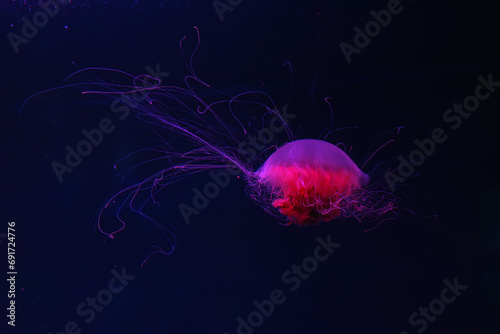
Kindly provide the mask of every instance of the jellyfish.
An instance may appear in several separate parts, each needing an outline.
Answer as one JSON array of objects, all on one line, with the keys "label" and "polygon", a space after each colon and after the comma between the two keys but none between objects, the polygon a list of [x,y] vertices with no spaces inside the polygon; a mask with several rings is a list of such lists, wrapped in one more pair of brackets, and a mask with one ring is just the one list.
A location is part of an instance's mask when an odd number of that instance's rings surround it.
[{"label": "jellyfish", "polygon": [[[321,139],[296,139],[286,116],[286,106],[279,108],[267,93],[260,91],[243,91],[234,95],[230,95],[211,86],[198,77],[193,66],[193,58],[200,44],[199,30],[195,27],[198,39],[195,48],[187,58],[184,53],[183,38],[180,42],[182,57],[189,73],[185,77],[183,86],[173,85],[151,75],[133,75],[120,70],[105,68],[87,68],[79,70],[68,76],[66,85],[49,91],[68,88],[81,90],[82,95],[100,96],[110,101],[111,109],[130,111],[157,135],[160,143],[131,153],[115,164],[114,168],[119,171],[125,161],[134,161],[132,166],[119,173],[122,179],[117,189],[103,204],[98,213],[96,226],[100,232],[113,239],[128,223],[121,213],[127,208],[138,214],[158,227],[168,240],[169,247],[158,247],[151,255],[157,252],[171,254],[176,246],[176,236],[172,231],[150,215],[145,208],[150,204],[158,205],[157,195],[186,177],[197,173],[231,168],[239,171],[239,176],[247,182],[246,192],[258,205],[284,225],[308,226],[331,221],[338,218],[354,218],[359,221],[381,220],[385,214],[394,210],[394,196],[378,187],[340,147]],[[105,217],[110,210],[119,224],[113,223],[108,227],[104,226]],[[240,149],[245,141],[251,142],[255,152],[249,154]],[[265,132],[259,133],[260,143],[256,143],[255,134],[266,125],[270,125]],[[107,81],[98,76],[103,73],[108,75],[117,75],[115,79]],[[98,79],[92,80],[87,79],[96,73]],[[31,96],[26,102],[45,91]]]}]

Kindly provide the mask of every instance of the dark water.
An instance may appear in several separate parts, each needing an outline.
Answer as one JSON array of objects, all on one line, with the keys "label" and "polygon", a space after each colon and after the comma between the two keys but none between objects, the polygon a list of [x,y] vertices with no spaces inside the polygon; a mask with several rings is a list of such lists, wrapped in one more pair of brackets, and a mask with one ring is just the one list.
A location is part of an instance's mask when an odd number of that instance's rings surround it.
[{"label": "dark water", "polygon": [[[76,1],[47,9],[28,1],[3,1],[0,8],[1,49],[0,96],[2,102],[1,141],[1,204],[0,236],[2,333],[433,333],[500,333],[500,229],[498,225],[499,182],[497,169],[500,71],[497,9],[493,5],[464,2],[395,1],[133,1]],[[334,128],[357,127],[334,132],[327,140],[345,145],[358,165],[387,140],[395,140],[369,160],[367,173],[381,163],[374,181],[385,183],[383,169],[397,170],[400,158],[425,157],[396,188],[398,216],[365,233],[373,224],[352,219],[338,220],[311,227],[282,226],[246,196],[244,179],[233,177],[203,209],[184,220],[178,205],[193,205],[194,192],[213,180],[207,171],[179,181],[158,195],[159,208],[147,207],[148,213],[178,238],[174,253],[168,256],[154,254],[141,269],[140,264],[157,246],[169,249],[169,241],[150,221],[129,211],[122,214],[127,226],[113,240],[96,230],[96,215],[120,180],[112,166],[129,153],[158,143],[158,137],[132,114],[122,120],[100,96],[80,95],[82,89],[65,89],[31,98],[20,113],[21,104],[32,94],[66,84],[64,78],[78,69],[91,67],[114,68],[136,75],[154,72],[165,85],[185,87],[184,78],[189,75],[178,44],[183,37],[188,58],[198,39],[193,26],[198,26],[202,41],[192,64],[201,79],[229,96],[256,89],[268,93],[280,109],[286,106],[294,116],[289,125],[296,138],[318,138],[329,127],[331,116],[324,97],[329,97],[334,113]],[[104,118],[112,129],[60,182],[53,168],[54,161],[64,163],[67,145],[74,148],[85,138],[82,132],[96,129]],[[15,269],[8,269],[8,222],[15,222]],[[182,147],[184,137],[166,132],[166,140]],[[15,299],[15,327],[8,325],[9,304]],[[214,102],[220,96],[207,89],[201,89],[200,97]],[[418,154],[416,140],[427,143],[428,156]],[[105,225],[111,230],[121,227],[110,214]],[[368,24],[370,37],[359,34],[376,15],[381,23]],[[15,298],[9,295],[9,277],[15,276]],[[121,79],[105,74],[100,78],[119,83]],[[403,126],[401,132],[391,131],[377,139],[384,131]],[[446,111],[465,103],[468,109]],[[274,139],[279,146],[287,140],[279,136]],[[226,114],[225,122],[235,121]]]}]

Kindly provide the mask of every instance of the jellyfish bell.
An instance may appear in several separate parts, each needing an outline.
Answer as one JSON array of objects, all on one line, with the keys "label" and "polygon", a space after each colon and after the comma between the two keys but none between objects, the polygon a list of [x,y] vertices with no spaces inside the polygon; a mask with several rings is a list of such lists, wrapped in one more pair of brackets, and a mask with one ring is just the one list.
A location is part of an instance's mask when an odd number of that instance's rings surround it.
[{"label": "jellyfish bell", "polygon": [[266,189],[271,197],[270,201],[271,205],[287,218],[288,222],[303,226],[318,224],[322,221],[327,222],[339,216],[349,216],[361,209],[358,198],[362,195],[362,188],[369,183],[370,177],[361,171],[346,153],[333,144],[321,140],[311,139],[304,139],[290,142],[281,147],[269,157],[256,173],[260,186]]}]

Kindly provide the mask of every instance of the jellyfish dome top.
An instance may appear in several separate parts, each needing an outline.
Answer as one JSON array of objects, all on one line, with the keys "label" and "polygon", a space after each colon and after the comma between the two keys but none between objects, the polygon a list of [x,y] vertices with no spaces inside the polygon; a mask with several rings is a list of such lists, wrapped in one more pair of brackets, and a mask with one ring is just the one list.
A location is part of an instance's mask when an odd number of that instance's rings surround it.
[{"label": "jellyfish dome top", "polygon": [[370,179],[368,175],[362,172],[346,153],[333,144],[321,140],[311,139],[294,140],[284,145],[271,155],[256,172],[261,184],[265,186],[272,195],[271,203],[280,213],[288,218],[289,222],[304,226],[317,224],[323,221],[327,222],[339,216],[345,216],[351,214],[350,210],[355,206],[356,198],[360,195],[362,187],[367,185]]}]

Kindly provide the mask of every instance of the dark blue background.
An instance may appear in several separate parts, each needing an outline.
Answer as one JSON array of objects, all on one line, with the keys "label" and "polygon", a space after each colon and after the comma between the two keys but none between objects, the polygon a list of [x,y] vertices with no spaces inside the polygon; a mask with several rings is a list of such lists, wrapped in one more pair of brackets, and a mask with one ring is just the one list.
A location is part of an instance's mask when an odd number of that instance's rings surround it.
[{"label": "dark blue background", "polygon": [[[193,26],[199,27],[202,42],[194,63],[201,79],[230,94],[237,87],[264,90],[283,106],[290,92],[290,74],[282,65],[287,60],[293,65],[290,111],[299,115],[290,125],[298,138],[318,138],[329,122],[329,112],[322,99],[331,95],[335,114],[335,128],[356,126],[357,130],[339,131],[329,138],[333,142],[344,142],[361,160],[378,135],[396,126],[406,126],[394,143],[374,158],[396,168],[398,155],[407,156],[415,147],[412,140],[426,138],[435,127],[444,127],[442,113],[474,92],[479,74],[500,79],[497,11],[491,5],[452,1],[403,1],[404,10],[347,65],[338,45],[343,41],[352,44],[355,26],[363,27],[371,18],[369,11],[385,9],[388,1],[244,1],[220,21],[211,1],[87,1],[68,4],[15,55],[6,35],[21,29],[23,15],[29,18],[40,8],[31,2],[6,1],[0,6],[1,58],[0,72],[1,126],[1,196],[0,233],[6,233],[8,220],[17,223],[17,328],[4,327],[7,285],[2,277],[0,305],[2,312],[0,333],[59,333],[71,319],[86,333],[236,333],[236,318],[254,311],[252,301],[267,299],[274,288],[284,289],[287,299],[254,333],[398,333],[402,330],[417,333],[408,323],[408,316],[440,295],[444,280],[456,278],[469,288],[425,329],[425,333],[497,333],[500,308],[500,229],[498,225],[499,184],[497,167],[499,91],[492,95],[457,131],[447,131],[449,137],[405,184],[419,190],[424,196],[415,195],[408,201],[422,211],[414,216],[405,213],[367,233],[362,231],[368,226],[356,221],[336,221],[309,228],[283,227],[245,196],[243,180],[234,179],[189,226],[184,224],[176,206],[192,199],[192,187],[201,187],[210,180],[206,173],[187,179],[163,193],[159,220],[177,233],[178,245],[172,256],[153,256],[141,270],[138,266],[154,242],[165,242],[151,224],[131,215],[126,229],[113,240],[93,231],[95,214],[117,182],[112,165],[123,156],[152,142],[154,135],[132,116],[122,123],[60,184],[49,165],[64,158],[64,147],[82,140],[81,130],[95,127],[102,117],[112,117],[108,106],[84,98],[73,91],[52,93],[33,99],[19,116],[20,104],[31,94],[63,84],[63,79],[79,67],[114,67],[137,75],[158,64],[169,74],[168,83],[181,86],[187,73],[177,43],[186,34],[189,48],[197,41]],[[280,281],[283,272],[313,253],[317,236],[329,236],[342,246],[293,293]],[[114,269],[126,268],[136,278],[88,325],[75,313],[76,306],[106,287]],[[0,272],[6,273],[6,239],[0,239]],[[440,223],[428,218],[434,208]]]}]

